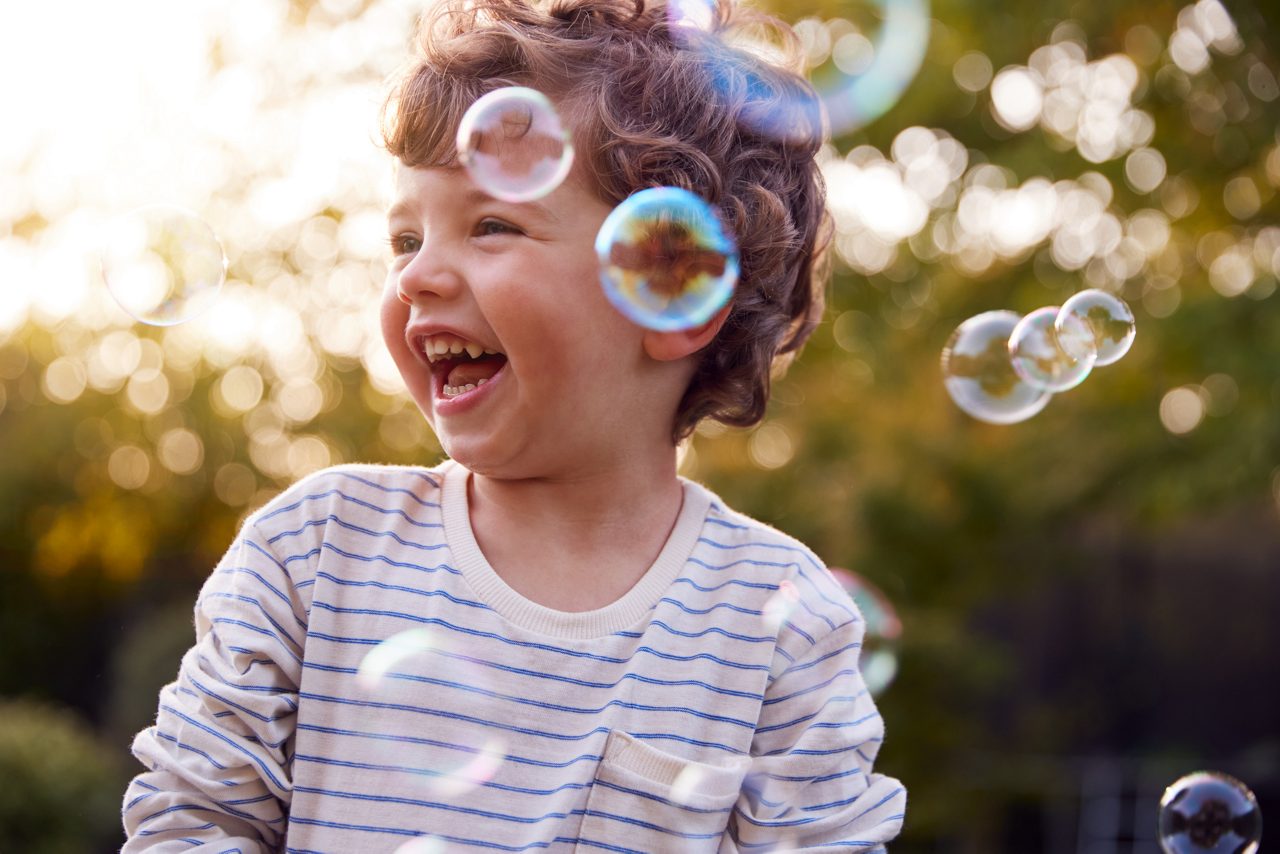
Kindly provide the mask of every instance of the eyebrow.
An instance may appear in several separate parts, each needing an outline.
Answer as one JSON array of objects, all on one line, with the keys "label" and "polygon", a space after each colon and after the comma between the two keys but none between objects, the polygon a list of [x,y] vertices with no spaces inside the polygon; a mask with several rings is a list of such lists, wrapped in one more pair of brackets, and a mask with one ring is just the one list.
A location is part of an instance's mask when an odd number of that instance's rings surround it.
[{"label": "eyebrow", "polygon": [[[518,204],[523,209],[529,210],[554,223],[559,223],[560,219],[547,205],[534,201],[505,204]],[[462,197],[463,202],[472,206],[494,201],[504,202],[477,188],[473,188],[465,193]],[[392,221],[401,216],[414,213],[415,205],[409,200],[399,200],[387,212],[387,221]]]}]

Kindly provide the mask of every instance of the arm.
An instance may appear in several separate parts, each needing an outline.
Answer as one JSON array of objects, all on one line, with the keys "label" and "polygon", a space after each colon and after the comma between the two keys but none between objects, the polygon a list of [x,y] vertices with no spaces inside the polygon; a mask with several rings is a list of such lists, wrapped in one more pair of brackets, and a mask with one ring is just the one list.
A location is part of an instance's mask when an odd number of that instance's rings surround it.
[{"label": "arm", "polygon": [[183,658],[177,680],[161,689],[156,724],[136,735],[132,753],[150,770],[135,777],[124,796],[123,818],[127,838],[122,854],[195,850],[255,854],[277,850],[284,840],[292,787],[291,772],[297,697],[307,616],[306,606],[286,568],[250,521],[204,585],[195,608],[196,644]]},{"label": "arm", "polygon": [[859,618],[820,638],[808,651],[794,660],[767,688],[752,748],[753,764],[722,841],[719,854],[776,850],[879,852],[901,830],[907,794],[899,781],[872,772],[872,764],[883,738],[883,722],[857,669],[864,624]]}]

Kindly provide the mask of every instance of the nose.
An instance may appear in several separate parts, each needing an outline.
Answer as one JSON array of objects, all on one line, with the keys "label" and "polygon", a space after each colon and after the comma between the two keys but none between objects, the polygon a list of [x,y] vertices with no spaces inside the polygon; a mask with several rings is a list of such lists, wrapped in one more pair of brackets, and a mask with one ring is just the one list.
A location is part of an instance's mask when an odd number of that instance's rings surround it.
[{"label": "nose", "polygon": [[452,259],[452,253],[437,244],[424,243],[399,272],[397,284],[397,297],[409,306],[432,297],[448,299],[456,295],[463,286],[462,277]]}]

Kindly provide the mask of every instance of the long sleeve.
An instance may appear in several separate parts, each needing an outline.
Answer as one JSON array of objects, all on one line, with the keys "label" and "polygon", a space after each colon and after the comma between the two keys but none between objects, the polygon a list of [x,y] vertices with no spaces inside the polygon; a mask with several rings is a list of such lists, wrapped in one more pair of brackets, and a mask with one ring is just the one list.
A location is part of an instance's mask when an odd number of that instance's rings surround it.
[{"label": "long sleeve", "polygon": [[752,748],[753,766],[731,816],[719,854],[777,850],[881,851],[900,831],[905,811],[906,791],[898,781],[872,772],[872,765],[883,738],[884,724],[860,675],[858,661],[865,624],[859,619],[845,624],[817,640],[803,655],[783,659],[786,667],[767,688]]},{"label": "long sleeve", "polygon": [[161,689],[156,723],[136,736],[131,750],[149,770],[134,778],[125,795],[122,817],[128,839],[121,854],[199,850],[256,854],[277,850],[284,838],[292,790],[291,773],[298,691],[309,602],[251,519],[202,588],[195,610],[196,645],[184,655],[177,680]]}]

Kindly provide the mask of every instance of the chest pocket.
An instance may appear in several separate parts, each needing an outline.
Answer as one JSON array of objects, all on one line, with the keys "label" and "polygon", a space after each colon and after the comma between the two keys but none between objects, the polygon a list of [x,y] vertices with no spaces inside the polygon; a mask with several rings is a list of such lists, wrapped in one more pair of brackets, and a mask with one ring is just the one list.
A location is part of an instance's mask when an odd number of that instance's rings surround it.
[{"label": "chest pocket", "polygon": [[731,765],[719,766],[689,760],[665,752],[624,732],[611,730],[589,794],[575,852],[611,851],[616,852],[717,852],[750,762],[750,756],[735,757]]}]

